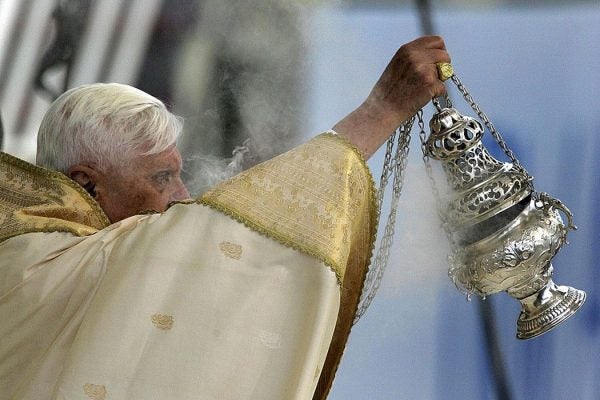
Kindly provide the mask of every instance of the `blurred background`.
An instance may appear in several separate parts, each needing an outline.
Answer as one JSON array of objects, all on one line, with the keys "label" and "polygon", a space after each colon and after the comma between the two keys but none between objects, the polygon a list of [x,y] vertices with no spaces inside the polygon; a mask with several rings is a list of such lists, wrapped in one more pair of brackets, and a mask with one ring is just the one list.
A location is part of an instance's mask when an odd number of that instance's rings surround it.
[{"label": "blurred background", "polygon": [[[556,282],[586,290],[588,297],[583,309],[555,330],[526,342],[514,338],[519,304],[505,294],[467,301],[447,277],[447,244],[435,218],[435,202],[426,177],[417,135],[414,131],[392,254],[379,294],[363,318],[354,327],[329,399],[512,399],[527,400],[600,399],[600,273],[599,269],[600,205],[600,116],[595,107],[600,91],[600,4],[596,1],[447,0],[443,1],[237,0],[0,0],[0,112],[3,130],[0,140],[2,150],[33,162],[37,128],[50,102],[68,88],[90,82],[119,82],[134,85],[160,98],[187,121],[180,143],[185,162],[186,179],[197,195],[223,177],[232,158],[243,149],[243,167],[268,159],[324,131],[361,103],[398,47],[427,31],[443,35],[456,72],[535,180],[536,188],[562,200],[573,211],[578,229],[554,261]],[[475,115],[448,83],[454,106],[465,115]],[[383,156],[379,152],[369,162],[375,177],[379,177]],[[426,124],[434,110],[425,108]]]}]

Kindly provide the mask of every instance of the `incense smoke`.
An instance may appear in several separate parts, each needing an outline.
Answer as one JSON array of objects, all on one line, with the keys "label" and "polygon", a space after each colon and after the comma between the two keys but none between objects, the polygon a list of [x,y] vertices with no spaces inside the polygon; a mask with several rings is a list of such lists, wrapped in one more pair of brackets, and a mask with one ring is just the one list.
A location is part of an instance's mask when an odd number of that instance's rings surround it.
[{"label": "incense smoke", "polygon": [[[186,182],[192,194],[199,195],[210,187],[244,169],[281,153],[297,145],[307,137],[304,106],[307,95],[307,63],[311,63],[307,49],[319,43],[307,43],[302,27],[308,11],[300,2],[272,0],[222,2],[206,1],[198,28],[181,58],[183,67],[178,74],[179,80],[175,111],[186,118],[185,132],[181,141],[182,154],[184,158]],[[420,147],[415,139],[406,173],[406,182],[399,206],[395,238],[381,292],[388,295],[400,294],[403,290],[433,287],[446,280],[448,244],[438,220],[436,203],[431,191],[422,161]],[[376,77],[367,80],[363,73],[359,81],[343,77],[345,84],[360,90],[358,84],[369,80],[371,85],[375,83]],[[387,216],[387,210],[382,210],[382,222]],[[374,160],[372,165],[381,166],[380,162]],[[373,171],[377,181],[379,171]],[[379,234],[383,232],[383,222]]]}]

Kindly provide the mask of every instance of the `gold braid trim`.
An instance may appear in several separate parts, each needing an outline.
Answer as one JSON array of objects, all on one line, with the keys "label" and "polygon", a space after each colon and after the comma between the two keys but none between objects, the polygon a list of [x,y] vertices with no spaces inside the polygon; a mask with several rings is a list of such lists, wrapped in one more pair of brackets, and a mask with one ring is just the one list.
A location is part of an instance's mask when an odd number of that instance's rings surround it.
[{"label": "gold braid trim", "polygon": [[315,257],[330,267],[335,273],[340,285],[340,310],[330,347],[313,399],[325,399],[330,389],[353,323],[373,248],[378,223],[376,198],[373,180],[365,161],[358,149],[340,136],[327,133],[319,136],[303,145],[240,174],[210,190],[196,201],[230,216],[254,230],[290,247]]},{"label": "gold braid trim", "polygon": [[0,242],[17,235],[34,232],[51,232],[56,231],[69,232],[77,236],[83,236],[92,234],[104,228],[110,224],[108,218],[95,200],[79,185],[61,173],[45,169],[31,164],[5,153],[0,152]]}]

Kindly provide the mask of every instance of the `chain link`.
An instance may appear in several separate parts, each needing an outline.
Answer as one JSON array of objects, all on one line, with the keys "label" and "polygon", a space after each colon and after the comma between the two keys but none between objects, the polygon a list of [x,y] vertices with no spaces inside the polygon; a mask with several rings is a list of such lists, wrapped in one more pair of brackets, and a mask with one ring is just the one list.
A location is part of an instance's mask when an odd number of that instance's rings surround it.
[{"label": "chain link", "polygon": [[530,188],[532,192],[534,191],[533,184],[533,178],[529,174],[522,166],[499,132],[495,128],[485,113],[480,108],[478,104],[474,100],[468,91],[457,76],[454,74],[451,79],[463,96],[466,101],[471,107],[475,113],[479,116],[480,120],[484,123],[489,130],[491,134],[504,152],[511,161],[515,167],[522,171],[527,176]]},{"label": "chain link", "polygon": [[448,92],[446,92],[443,97],[444,97],[446,103],[446,107],[448,108],[452,108],[453,106],[452,102],[449,96]]},{"label": "chain link", "polygon": [[[401,193],[403,187],[405,170],[408,158],[410,142],[410,135],[415,118],[413,117],[408,120],[388,139],[380,183],[377,195],[378,208],[377,213],[377,220],[380,220],[384,197],[389,178],[393,175],[392,194],[389,213],[383,235],[371,267],[368,271],[358,307],[353,323],[357,322],[369,307],[379,288],[387,265],[395,231],[397,210]],[[397,136],[397,142],[394,153],[394,146]]]}]

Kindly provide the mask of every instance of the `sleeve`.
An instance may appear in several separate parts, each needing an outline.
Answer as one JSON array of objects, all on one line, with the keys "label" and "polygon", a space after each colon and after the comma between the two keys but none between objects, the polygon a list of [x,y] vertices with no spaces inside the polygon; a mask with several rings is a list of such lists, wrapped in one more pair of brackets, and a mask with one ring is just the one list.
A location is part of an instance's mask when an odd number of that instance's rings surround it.
[{"label": "sleeve", "polygon": [[323,399],[327,396],[344,349],[358,304],[372,252],[378,222],[373,179],[359,151],[348,142],[339,136],[327,133],[318,136],[305,144],[251,169],[216,187],[201,198],[200,202],[231,216],[254,230],[282,243],[319,259],[335,271],[340,285],[341,306],[337,318],[337,325],[314,398]]}]

